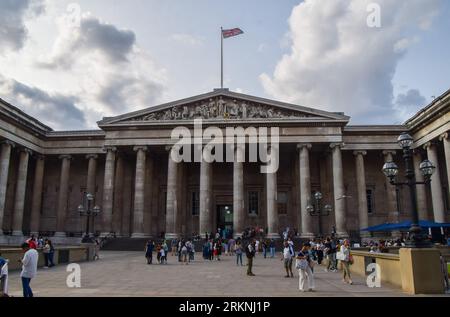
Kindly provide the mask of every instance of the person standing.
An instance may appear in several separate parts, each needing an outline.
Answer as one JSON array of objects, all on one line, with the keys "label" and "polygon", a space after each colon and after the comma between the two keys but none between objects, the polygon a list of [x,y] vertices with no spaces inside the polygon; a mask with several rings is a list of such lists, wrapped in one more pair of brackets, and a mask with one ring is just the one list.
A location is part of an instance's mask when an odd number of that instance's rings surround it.
[{"label": "person standing", "polygon": [[299,290],[305,293],[306,279],[308,282],[308,290],[313,293],[315,286],[314,276],[311,267],[311,259],[309,253],[310,243],[305,243],[300,251],[297,256],[297,262],[296,267],[299,271]]},{"label": "person standing", "polygon": [[336,271],[337,265],[335,264],[336,260],[336,248],[332,241],[330,237],[327,237],[325,242],[324,245],[324,253],[326,254],[328,262],[327,264],[327,268],[324,270],[327,272],[329,271],[334,272]]},{"label": "person standing", "polygon": [[350,251],[350,245],[349,240],[345,239],[343,244],[340,248],[340,249],[341,254],[342,252],[343,258],[341,262],[343,266],[343,282],[352,285],[353,283],[351,279],[350,269],[350,265],[351,265],[353,261],[352,258]]},{"label": "person standing", "polygon": [[246,251],[247,260],[248,264],[247,273],[248,276],[255,276],[252,271],[253,261],[254,258],[256,253],[256,243],[254,239],[253,239],[251,243],[247,246]]},{"label": "person standing", "polygon": [[176,239],[172,239],[171,242],[171,255],[174,256],[177,254],[177,245],[178,243]]},{"label": "person standing", "polygon": [[44,244],[43,250],[44,260],[45,263],[44,266],[45,269],[49,268],[49,256],[51,249],[50,244],[47,242],[50,240],[46,240]]},{"label": "person standing", "polygon": [[145,256],[147,260],[147,264],[152,264],[153,253],[154,247],[154,242],[151,240],[149,240],[146,245],[145,250]]},{"label": "person standing", "polygon": [[242,267],[243,265],[242,256],[243,252],[243,248],[241,242],[242,241],[237,241],[234,248],[234,251],[236,255],[236,265],[239,266],[239,261]]},{"label": "person standing", "polygon": [[286,278],[292,277],[293,279],[294,275],[292,270],[293,258],[295,255],[293,247],[286,241],[285,240],[284,245],[282,260],[284,263],[284,267],[286,271]]},{"label": "person standing", "polygon": [[32,236],[26,241],[29,245],[31,249],[37,249],[37,245],[36,240],[34,235],[30,235]]},{"label": "person standing", "polygon": [[268,246],[266,242],[267,241],[263,239],[262,242],[262,250],[264,258],[267,258],[267,250]]},{"label": "person standing", "polygon": [[30,248],[29,243],[23,243],[21,247],[24,252],[24,256],[22,260],[19,260],[20,263],[22,263],[22,270],[20,276],[22,281],[23,291],[23,295],[25,298],[29,298],[33,297],[33,293],[30,284],[31,280],[35,277],[37,273],[38,257],[39,257],[38,252],[34,249]]},{"label": "person standing", "polygon": [[273,258],[275,257],[275,243],[274,239],[271,239],[269,244],[270,252],[270,257]]}]

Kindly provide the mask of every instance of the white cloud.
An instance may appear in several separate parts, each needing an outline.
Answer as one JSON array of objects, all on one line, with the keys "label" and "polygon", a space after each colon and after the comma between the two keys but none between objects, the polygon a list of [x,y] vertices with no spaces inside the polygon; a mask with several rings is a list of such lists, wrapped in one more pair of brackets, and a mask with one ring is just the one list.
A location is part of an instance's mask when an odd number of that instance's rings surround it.
[{"label": "white cloud", "polygon": [[27,38],[28,32],[25,22],[26,18],[37,16],[43,13],[44,9],[42,0],[0,0],[0,54],[21,49],[23,46]]},{"label": "white cloud", "polygon": [[0,96],[7,96],[7,101],[11,103],[32,116],[37,117],[45,124],[55,129],[65,130],[70,129],[77,130],[85,127],[86,121],[84,115],[77,106],[79,98],[75,96],[69,96],[61,94],[51,94],[35,87],[31,87],[15,80],[5,78],[0,73]]},{"label": "white cloud", "polygon": [[[49,55],[36,54],[26,46],[22,51],[17,53],[15,60],[21,62],[22,71],[15,72],[9,68],[8,72],[3,73],[3,88],[0,93],[3,98],[13,101],[26,112],[31,112],[38,119],[49,123],[48,112],[42,106],[34,107],[29,96],[43,96],[41,104],[50,104],[49,109],[57,109],[60,102],[61,113],[65,113],[69,103],[85,115],[82,121],[78,115],[74,120],[68,115],[66,120],[70,123],[61,127],[68,129],[97,128],[96,122],[104,116],[111,116],[151,106],[158,102],[165,92],[166,70],[157,66],[150,54],[138,47],[135,33],[104,22],[91,14],[84,13],[78,28],[68,24],[67,15],[49,18],[48,20],[56,21],[56,36],[53,40],[53,47]],[[33,49],[44,53],[49,48],[35,47],[40,44],[33,41]],[[58,128],[64,120],[55,120],[55,127],[50,121],[49,126]],[[19,85],[29,93],[25,94],[13,88]],[[16,73],[21,75],[21,82],[14,80]],[[7,64],[8,59],[2,61]],[[74,100],[72,96],[77,96]]]},{"label": "white cloud", "polygon": [[413,116],[417,111],[425,106],[427,102],[426,98],[422,95],[419,90],[415,89],[411,89],[404,93],[400,93],[396,98],[394,107],[399,114],[403,118],[409,118]]},{"label": "white cloud", "polygon": [[[354,123],[385,123],[392,120],[392,110],[395,110],[392,80],[398,63],[410,47],[417,39],[416,33],[423,28],[429,27],[441,4],[441,0],[431,0],[426,2],[419,0],[398,1],[388,0],[376,1],[381,7],[381,28],[368,28],[366,22],[368,13],[366,9],[371,0],[306,0],[294,8],[289,20],[291,45],[291,52],[280,59],[272,76],[261,74],[260,79],[267,93],[276,98],[320,108],[331,111],[344,111],[352,117]],[[400,112],[396,114],[399,118],[405,114]]]}]

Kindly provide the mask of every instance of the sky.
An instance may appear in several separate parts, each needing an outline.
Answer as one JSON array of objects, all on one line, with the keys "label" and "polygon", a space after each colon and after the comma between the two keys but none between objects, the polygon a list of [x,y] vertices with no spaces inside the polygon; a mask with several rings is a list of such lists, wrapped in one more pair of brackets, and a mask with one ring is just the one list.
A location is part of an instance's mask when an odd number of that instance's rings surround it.
[{"label": "sky", "polygon": [[0,0],[0,97],[57,130],[96,129],[96,122],[107,116],[113,116],[208,92],[220,86],[220,28],[241,28],[245,34],[224,40],[225,86],[230,90],[333,112],[344,112],[351,117],[351,124],[401,124],[420,109],[450,88],[450,42],[448,38],[450,27],[450,1],[442,0],[230,0],[226,1],[194,0]]}]

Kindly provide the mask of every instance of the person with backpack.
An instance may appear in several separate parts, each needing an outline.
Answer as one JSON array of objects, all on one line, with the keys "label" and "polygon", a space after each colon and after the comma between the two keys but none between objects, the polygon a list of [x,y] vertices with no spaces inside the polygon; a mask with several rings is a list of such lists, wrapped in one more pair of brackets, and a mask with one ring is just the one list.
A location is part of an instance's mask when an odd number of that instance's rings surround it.
[{"label": "person with backpack", "polygon": [[302,247],[301,251],[298,254],[296,260],[296,267],[299,272],[299,290],[305,293],[306,279],[308,283],[308,289],[310,292],[314,292],[315,286],[314,276],[311,267],[311,260],[309,252],[310,247],[310,243],[305,243]]},{"label": "person with backpack", "polygon": [[254,258],[256,253],[256,243],[254,239],[253,239],[251,243],[246,247],[246,253],[248,265],[247,271],[247,275],[250,276],[255,276],[252,271],[253,261]]},{"label": "person with backpack", "polygon": [[293,279],[294,275],[292,270],[293,258],[295,255],[294,249],[293,249],[292,245],[287,242],[289,241],[284,241],[284,246],[282,260],[284,263],[284,267],[286,271],[286,278],[292,277]]},{"label": "person with backpack", "polygon": [[324,245],[324,253],[326,254],[328,262],[326,267],[325,272],[336,272],[337,268],[336,261],[336,247],[334,243],[331,239],[330,237],[327,237],[325,242]]}]

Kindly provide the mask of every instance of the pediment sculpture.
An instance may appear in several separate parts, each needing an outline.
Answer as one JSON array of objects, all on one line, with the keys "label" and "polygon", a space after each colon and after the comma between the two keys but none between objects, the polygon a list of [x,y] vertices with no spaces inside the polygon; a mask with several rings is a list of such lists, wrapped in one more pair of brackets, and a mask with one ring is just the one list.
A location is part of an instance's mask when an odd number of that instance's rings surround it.
[{"label": "pediment sculpture", "polygon": [[130,120],[135,121],[158,121],[187,120],[193,120],[198,118],[207,119],[264,119],[287,118],[302,118],[309,117],[309,115],[296,111],[278,108],[273,106],[233,99],[232,98],[216,97],[186,105],[169,107],[165,110],[156,111]]}]

